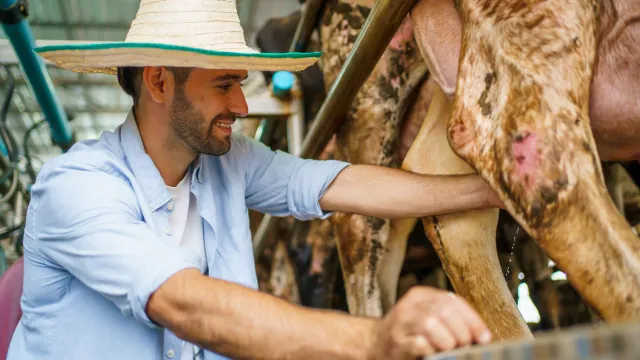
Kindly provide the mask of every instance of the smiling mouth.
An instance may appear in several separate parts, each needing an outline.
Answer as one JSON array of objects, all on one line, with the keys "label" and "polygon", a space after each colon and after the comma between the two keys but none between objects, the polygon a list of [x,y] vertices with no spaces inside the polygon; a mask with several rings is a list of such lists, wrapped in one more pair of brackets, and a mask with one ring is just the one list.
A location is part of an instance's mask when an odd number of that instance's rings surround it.
[{"label": "smiling mouth", "polygon": [[231,128],[231,124],[224,123],[220,122],[216,122],[215,125],[223,128],[229,128],[229,129]]},{"label": "smiling mouth", "polygon": [[216,132],[226,137],[226,136],[230,136],[233,130],[232,131],[232,126],[233,122],[227,122],[229,121],[223,122],[219,121],[215,121],[213,124],[213,129],[217,129],[213,131]]}]

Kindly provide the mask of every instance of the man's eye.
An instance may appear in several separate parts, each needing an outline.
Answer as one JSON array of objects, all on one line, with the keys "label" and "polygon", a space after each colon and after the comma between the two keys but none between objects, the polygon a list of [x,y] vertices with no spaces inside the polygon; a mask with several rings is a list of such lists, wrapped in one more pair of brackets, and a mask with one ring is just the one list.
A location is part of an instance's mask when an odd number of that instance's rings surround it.
[{"label": "man's eye", "polygon": [[229,90],[233,85],[229,84],[223,84],[225,85],[220,85],[216,87],[218,88],[225,91]]}]

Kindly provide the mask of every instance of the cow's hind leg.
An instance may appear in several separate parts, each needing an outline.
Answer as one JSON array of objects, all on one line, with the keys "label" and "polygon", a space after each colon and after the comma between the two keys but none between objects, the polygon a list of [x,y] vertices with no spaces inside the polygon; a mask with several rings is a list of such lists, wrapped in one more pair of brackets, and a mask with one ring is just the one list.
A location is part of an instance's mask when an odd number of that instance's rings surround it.
[{"label": "cow's hind leg", "polygon": [[640,243],[623,217],[619,214],[607,192],[589,123],[589,91],[596,49],[596,23],[598,2],[585,0],[540,2],[515,0],[492,1],[486,0],[461,0],[463,31],[458,82],[448,133],[453,149],[474,167],[492,185],[506,205],[508,210],[566,274],[570,282],[607,321],[627,321],[640,318]]},{"label": "cow's hind leg", "polygon": [[[399,291],[398,286],[399,279],[405,258],[405,254],[407,250],[407,242],[418,220],[415,218],[408,218],[406,219],[393,219],[390,223],[390,232],[388,240],[387,251],[381,263],[378,280],[380,285],[381,293],[382,308],[385,313],[390,310],[395,305]],[[418,134],[428,110],[430,104],[432,99],[435,83],[431,76],[422,84],[415,100],[402,123],[400,134],[399,145],[397,151],[397,158],[401,163]]]},{"label": "cow's hind leg", "polygon": [[269,292],[273,295],[292,303],[299,304],[300,302],[300,298],[296,281],[295,270],[288,255],[287,246],[284,241],[279,240],[276,244],[276,247],[274,252],[271,271],[269,279]]},{"label": "cow's hind leg", "polygon": [[[512,339],[530,337],[530,332],[518,310],[509,289],[506,285],[496,251],[496,230],[498,218],[498,208],[423,218],[423,222],[427,236],[438,253],[444,268],[457,293],[464,297],[480,314],[487,323],[495,339]],[[403,168],[419,173],[438,174],[471,174],[474,170],[453,152],[447,140],[446,127],[451,112],[451,101],[437,85],[429,111],[418,136],[409,151],[403,163]]]},{"label": "cow's hind leg", "polygon": [[[408,18],[402,24],[374,69],[359,91],[337,135],[335,158],[355,164],[371,164],[396,167],[395,155],[398,142],[399,123],[415,89],[424,81],[427,71],[426,66],[422,60],[413,37],[411,24]],[[389,251],[398,251],[388,247],[390,227],[389,220],[350,214],[335,213],[331,219],[335,226],[335,234],[350,312],[356,315],[378,317],[383,315],[380,284],[378,280],[383,259]],[[323,71],[326,87],[331,86],[350,51],[369,11],[348,1],[327,1],[320,34],[324,53]]]}]

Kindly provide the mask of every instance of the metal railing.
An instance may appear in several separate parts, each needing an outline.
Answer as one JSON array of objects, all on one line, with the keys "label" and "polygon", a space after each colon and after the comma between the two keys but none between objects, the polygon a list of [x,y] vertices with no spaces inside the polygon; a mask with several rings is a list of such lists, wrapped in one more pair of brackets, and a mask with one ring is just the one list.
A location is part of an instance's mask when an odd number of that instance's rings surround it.
[{"label": "metal railing", "polygon": [[0,19],[4,30],[19,60],[24,77],[27,81],[31,90],[39,104],[46,119],[49,123],[54,143],[63,149],[67,149],[73,144],[73,135],[68,119],[60,102],[55,93],[53,85],[42,60],[33,50],[35,46],[35,40],[28,23],[26,19],[28,15],[27,2],[23,0],[0,0]]}]

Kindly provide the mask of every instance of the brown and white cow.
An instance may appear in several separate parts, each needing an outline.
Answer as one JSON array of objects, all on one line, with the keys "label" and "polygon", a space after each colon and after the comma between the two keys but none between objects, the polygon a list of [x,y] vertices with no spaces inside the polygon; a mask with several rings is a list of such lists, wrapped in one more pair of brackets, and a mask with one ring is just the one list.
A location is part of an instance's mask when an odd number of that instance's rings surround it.
[{"label": "brown and white cow", "polygon": [[[640,0],[573,1],[461,0],[455,6],[452,0],[420,0],[411,15],[419,45],[433,76],[445,94],[431,106],[451,106],[438,116],[451,147],[490,183],[507,205],[508,210],[567,274],[572,284],[606,321],[640,320],[640,242],[617,211],[606,190],[599,159],[620,160],[640,158]],[[462,245],[453,237],[441,240],[444,257],[456,259],[449,265],[448,274],[466,296],[500,334],[519,328],[515,323],[501,324],[492,318],[500,313],[483,311],[486,305],[506,295],[496,290],[490,276],[476,272],[483,261],[465,257],[488,244],[478,237]],[[428,231],[443,233],[442,217],[434,217]],[[426,148],[423,157],[433,156]]]},{"label": "brown and white cow", "polygon": [[[510,211],[568,275],[573,284],[605,319],[638,318],[640,273],[638,242],[613,206],[602,180],[599,159],[636,159],[640,153],[639,55],[638,0],[621,0],[617,2],[462,0],[456,9],[452,0],[420,0],[403,24],[356,99],[338,135],[337,158],[354,162],[393,166],[396,144],[408,144],[416,134],[408,130],[400,134],[399,123],[402,118],[425,119],[404,160],[402,168],[430,174],[479,173],[498,191]],[[496,252],[495,237],[498,212],[494,209],[422,219],[428,235],[456,289],[480,311],[498,340],[531,336],[505,284]],[[416,220],[390,221],[338,213],[333,218],[350,310],[354,314],[378,316],[395,302],[395,291],[407,237]],[[373,0],[341,1],[328,1],[321,28],[323,52],[322,67],[327,88],[331,85],[352,47]],[[427,63],[432,76],[416,90],[426,73],[420,61]],[[415,106],[409,107],[414,91],[421,93]]]}]

